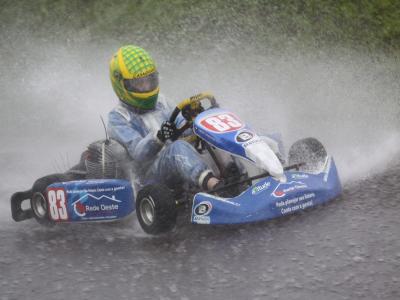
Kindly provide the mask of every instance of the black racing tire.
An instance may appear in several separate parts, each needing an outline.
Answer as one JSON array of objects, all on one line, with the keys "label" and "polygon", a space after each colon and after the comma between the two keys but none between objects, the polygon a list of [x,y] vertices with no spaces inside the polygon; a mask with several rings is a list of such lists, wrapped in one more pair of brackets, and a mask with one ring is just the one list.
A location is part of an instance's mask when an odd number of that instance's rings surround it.
[{"label": "black racing tire", "polygon": [[51,226],[56,223],[50,219],[47,204],[46,192],[46,188],[51,184],[58,182],[67,181],[72,180],[70,175],[64,174],[52,174],[43,177],[36,180],[31,189],[32,193],[32,197],[30,200],[31,207],[33,212],[33,215],[37,222],[45,226]]},{"label": "black racing tire", "polygon": [[298,169],[301,171],[308,172],[317,172],[321,170],[325,163],[328,155],[322,143],[315,138],[309,137],[296,141],[290,148],[288,156],[288,161],[289,165],[299,164],[306,163]]},{"label": "black racing tire", "polygon": [[164,185],[148,185],[138,192],[136,203],[136,211],[137,217],[142,228],[146,233],[154,235],[167,232],[173,229],[176,223],[177,215],[177,206],[171,190]]}]

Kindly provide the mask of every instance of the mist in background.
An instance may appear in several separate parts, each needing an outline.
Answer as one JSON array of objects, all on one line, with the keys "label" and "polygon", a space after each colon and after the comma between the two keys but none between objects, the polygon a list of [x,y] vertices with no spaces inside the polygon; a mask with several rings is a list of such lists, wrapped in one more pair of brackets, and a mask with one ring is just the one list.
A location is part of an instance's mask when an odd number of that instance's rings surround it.
[{"label": "mist in background", "polygon": [[105,1],[1,1],[0,24],[0,50],[1,72],[0,89],[1,109],[0,113],[2,146],[0,152],[2,182],[0,187],[7,194],[1,205],[8,206],[8,195],[14,191],[30,187],[35,178],[51,172],[63,171],[77,161],[80,154],[89,143],[105,136],[99,116],[105,116],[117,103],[108,75],[108,63],[111,56],[121,45],[130,44],[141,46],[151,53],[156,62],[160,73],[161,91],[174,103],[202,91],[212,91],[222,106],[233,110],[260,133],[281,132],[287,147],[299,138],[313,136],[321,140],[336,160],[343,182],[350,182],[384,170],[386,166],[397,162],[400,143],[400,76],[398,19],[400,8],[396,1],[367,1],[369,5],[356,5],[346,1],[236,1],[203,1],[199,3],[192,1],[113,1],[112,5]]}]

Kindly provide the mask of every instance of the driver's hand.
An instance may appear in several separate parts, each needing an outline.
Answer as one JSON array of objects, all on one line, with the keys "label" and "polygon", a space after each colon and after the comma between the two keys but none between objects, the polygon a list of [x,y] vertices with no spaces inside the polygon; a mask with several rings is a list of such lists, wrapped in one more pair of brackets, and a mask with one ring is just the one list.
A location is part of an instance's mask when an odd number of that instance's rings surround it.
[{"label": "driver's hand", "polygon": [[175,141],[178,137],[179,136],[178,131],[175,124],[168,121],[165,121],[161,126],[160,130],[157,133],[157,137],[160,141],[164,143],[166,140],[170,139],[173,141]]}]

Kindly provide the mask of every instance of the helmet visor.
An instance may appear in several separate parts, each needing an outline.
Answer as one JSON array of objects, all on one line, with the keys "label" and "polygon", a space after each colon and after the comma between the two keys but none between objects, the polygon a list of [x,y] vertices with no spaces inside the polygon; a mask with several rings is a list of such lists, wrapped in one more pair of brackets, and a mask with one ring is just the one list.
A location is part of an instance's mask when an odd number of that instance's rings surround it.
[{"label": "helmet visor", "polygon": [[123,80],[124,86],[128,91],[132,92],[141,93],[145,93],[150,92],[156,89],[159,85],[158,72],[154,72],[154,73],[144,77],[132,79],[125,79]]}]

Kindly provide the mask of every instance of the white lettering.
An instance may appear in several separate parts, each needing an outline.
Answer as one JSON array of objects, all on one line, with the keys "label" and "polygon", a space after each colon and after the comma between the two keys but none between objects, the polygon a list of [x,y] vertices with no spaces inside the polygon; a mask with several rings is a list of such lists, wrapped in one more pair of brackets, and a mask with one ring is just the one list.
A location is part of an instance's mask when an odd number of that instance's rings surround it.
[{"label": "white lettering", "polygon": [[252,195],[254,195],[259,193],[269,188],[270,186],[270,182],[266,182],[263,185],[259,186],[257,186],[253,187],[252,191]]},{"label": "white lettering", "polygon": [[193,218],[193,222],[199,224],[210,224],[210,217],[208,216],[199,215],[195,215]]},{"label": "white lettering", "polygon": [[305,209],[305,208],[313,206],[313,201],[308,199],[311,199],[315,197],[315,193],[308,193],[308,194],[290,199],[279,201],[278,200],[275,204],[276,207],[282,209],[280,210],[282,214],[286,214],[301,209]]},{"label": "white lettering", "polygon": [[103,203],[101,206],[101,210],[105,211],[118,210],[118,204],[104,205]]},{"label": "white lettering", "polygon": [[85,207],[87,212],[91,211],[91,212],[95,211],[99,211],[100,209],[100,207],[98,206],[92,206],[86,205]]}]

